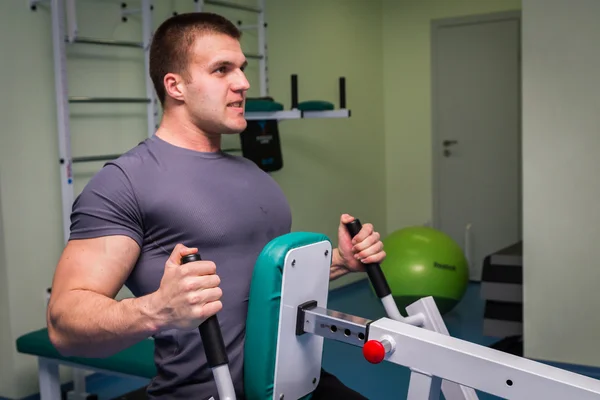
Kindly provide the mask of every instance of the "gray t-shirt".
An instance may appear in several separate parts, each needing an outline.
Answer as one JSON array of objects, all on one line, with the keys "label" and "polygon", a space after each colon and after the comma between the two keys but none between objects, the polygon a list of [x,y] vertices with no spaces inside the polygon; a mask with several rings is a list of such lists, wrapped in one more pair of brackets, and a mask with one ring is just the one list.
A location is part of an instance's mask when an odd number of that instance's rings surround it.
[{"label": "gray t-shirt", "polygon": [[[250,160],[222,152],[204,153],[177,147],[153,135],[116,160],[107,163],[90,181],[74,202],[71,220],[71,240],[110,235],[126,235],[134,239],[141,247],[141,254],[126,284],[135,296],[142,296],[158,290],[167,259],[177,243],[198,248],[203,259],[215,262],[221,281],[223,309],[218,315],[230,363],[231,373],[238,397],[243,399],[243,358],[245,327],[250,282],[256,259],[266,244],[275,237],[288,233],[291,228],[291,214],[289,204],[277,183]],[[158,373],[149,386],[148,393],[151,398],[178,399],[201,399],[219,396],[207,363],[197,327],[188,331],[171,330],[155,335],[155,358]]]}]

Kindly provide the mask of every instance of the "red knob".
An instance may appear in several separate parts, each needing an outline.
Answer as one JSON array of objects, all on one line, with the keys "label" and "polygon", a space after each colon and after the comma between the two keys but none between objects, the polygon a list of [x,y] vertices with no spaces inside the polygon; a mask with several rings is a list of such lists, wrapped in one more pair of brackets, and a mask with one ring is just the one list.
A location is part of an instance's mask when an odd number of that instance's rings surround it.
[{"label": "red knob", "polygon": [[384,360],[386,352],[384,347],[382,343],[378,341],[374,340],[368,340],[363,347],[363,354],[366,360],[371,363],[376,364],[381,362]]}]

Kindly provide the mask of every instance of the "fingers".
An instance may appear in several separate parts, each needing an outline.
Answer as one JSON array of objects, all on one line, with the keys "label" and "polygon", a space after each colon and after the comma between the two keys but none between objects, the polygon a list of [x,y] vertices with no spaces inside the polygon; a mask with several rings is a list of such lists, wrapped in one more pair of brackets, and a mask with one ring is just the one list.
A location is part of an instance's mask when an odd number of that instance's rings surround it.
[{"label": "fingers", "polygon": [[212,275],[216,274],[216,264],[211,261],[195,261],[179,266],[182,275],[187,276],[203,276]]},{"label": "fingers", "polygon": [[380,241],[379,243],[375,245],[364,251],[357,254],[357,258],[364,264],[371,264],[380,263],[384,261],[386,257],[386,253],[383,249],[383,245]]},{"label": "fingers", "polygon": [[193,311],[195,315],[198,315],[200,319],[205,320],[214,315],[215,315],[222,310],[223,306],[221,301],[212,301],[205,304],[199,305],[195,307]]},{"label": "fingers", "polygon": [[182,285],[181,290],[184,292],[189,292],[201,290],[214,288],[219,286],[221,282],[219,276],[215,274],[208,275],[192,275],[187,277],[182,281]]},{"label": "fingers", "polygon": [[361,230],[352,240],[354,257],[365,264],[376,263],[380,263],[385,259],[386,255],[380,233],[374,230],[373,225],[369,223],[363,225]]},{"label": "fingers", "polygon": [[190,254],[194,254],[198,252],[198,249],[194,247],[188,247],[180,243],[175,246],[175,247],[171,253],[167,262],[172,265],[181,265],[181,258],[185,256]]},{"label": "fingers", "polygon": [[216,266],[214,262],[210,261],[196,261],[183,264],[181,262],[181,258],[190,254],[194,254],[198,252],[198,248],[192,247],[188,247],[182,244],[177,244],[173,250],[167,261],[167,266],[173,267],[177,267],[177,269],[183,276],[194,275],[210,275],[216,273]]},{"label": "fingers", "polygon": [[191,307],[192,313],[196,318],[205,319],[216,314],[221,310],[223,306],[221,301],[222,293],[221,289],[217,287],[214,288],[201,290],[192,293],[188,296],[188,300]]},{"label": "fingers", "polygon": [[340,220],[341,224],[346,224],[351,222],[355,220],[356,219],[352,216],[348,214],[342,214]]},{"label": "fingers", "polygon": [[203,305],[211,302],[220,301],[222,297],[222,292],[221,288],[217,287],[213,287],[213,288],[198,290],[191,292],[187,294],[187,301],[189,305],[194,306]]},{"label": "fingers", "polygon": [[363,239],[359,239],[356,243],[353,239],[354,244],[353,249],[354,252],[358,252],[363,251],[374,245],[378,242],[380,241],[380,235],[378,232],[374,231],[373,232],[371,228],[371,233]]},{"label": "fingers", "polygon": [[372,224],[368,223],[367,223],[362,226],[362,228],[357,235],[355,235],[352,239],[352,244],[355,245],[364,241],[375,232]]}]

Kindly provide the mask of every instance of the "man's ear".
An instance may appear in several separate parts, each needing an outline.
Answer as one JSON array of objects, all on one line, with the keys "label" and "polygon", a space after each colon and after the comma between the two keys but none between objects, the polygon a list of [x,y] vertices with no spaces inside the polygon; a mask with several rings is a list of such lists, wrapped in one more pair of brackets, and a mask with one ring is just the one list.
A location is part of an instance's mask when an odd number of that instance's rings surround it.
[{"label": "man's ear", "polygon": [[185,93],[185,88],[183,83],[183,79],[180,75],[172,73],[167,73],[164,78],[163,82],[165,89],[166,95],[176,100],[183,101]]}]

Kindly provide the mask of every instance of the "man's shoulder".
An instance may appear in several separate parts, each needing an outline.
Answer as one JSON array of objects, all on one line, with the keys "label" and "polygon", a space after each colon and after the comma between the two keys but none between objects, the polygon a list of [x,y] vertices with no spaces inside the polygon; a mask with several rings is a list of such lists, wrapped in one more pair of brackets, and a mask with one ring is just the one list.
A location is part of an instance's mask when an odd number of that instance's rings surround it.
[{"label": "man's shoulder", "polygon": [[144,170],[148,163],[147,162],[152,151],[149,149],[148,140],[144,140],[122,154],[116,158],[106,162],[92,177],[86,185],[83,191],[92,189],[97,190],[115,190],[117,187],[123,189],[131,186],[132,182],[137,179]]},{"label": "man's shoulder", "polygon": [[128,179],[133,181],[142,179],[146,176],[161,168],[161,164],[165,162],[165,155],[161,153],[160,149],[152,139],[148,138],[140,142],[135,146],[126,151],[116,158],[106,163],[102,168],[105,175],[119,175],[124,176]]},{"label": "man's shoulder", "polygon": [[153,158],[153,154],[156,150],[151,149],[153,148],[151,139],[145,139],[137,144],[137,145],[128,150],[115,159],[106,164],[113,164],[123,169],[139,167],[148,161],[148,160]]}]

